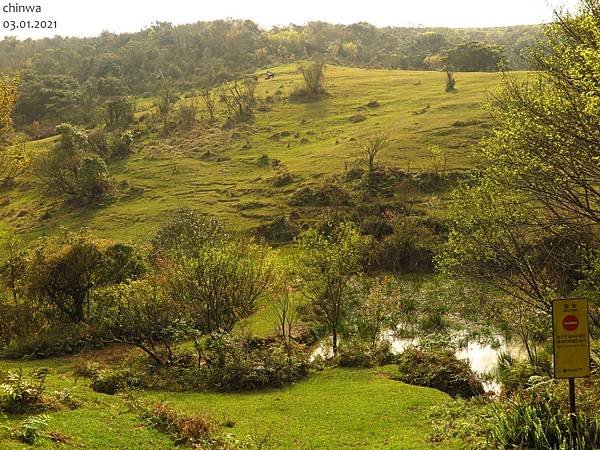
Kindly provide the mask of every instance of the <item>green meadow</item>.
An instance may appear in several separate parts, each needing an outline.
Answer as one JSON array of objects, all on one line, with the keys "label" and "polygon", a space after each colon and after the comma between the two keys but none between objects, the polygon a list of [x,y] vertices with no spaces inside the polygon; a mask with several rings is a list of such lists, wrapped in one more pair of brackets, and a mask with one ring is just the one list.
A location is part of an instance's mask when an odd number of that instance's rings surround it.
[{"label": "green meadow", "polygon": [[[320,102],[300,103],[290,101],[267,103],[264,111],[257,111],[253,122],[229,130],[202,122],[189,132],[177,132],[170,136],[145,135],[136,142],[134,155],[111,165],[110,170],[123,194],[103,207],[88,209],[73,207],[40,191],[34,179],[25,180],[2,194],[11,200],[8,204],[0,207],[0,217],[28,238],[54,233],[60,226],[72,229],[87,227],[99,236],[133,241],[146,238],[176,208],[189,206],[217,216],[232,229],[247,230],[289,213],[288,196],[300,186],[317,183],[330,176],[342,173],[357,164],[358,154],[356,139],[378,131],[389,131],[393,143],[379,158],[379,163],[409,171],[431,168],[431,146],[440,146],[446,150],[448,170],[463,170],[475,164],[472,154],[473,146],[489,130],[488,116],[483,107],[500,76],[496,73],[456,73],[457,89],[453,94],[444,92],[446,74],[434,72],[374,70],[329,66],[326,73],[328,97]],[[257,96],[262,99],[279,95],[286,96],[302,82],[294,64],[270,68],[276,75],[275,79],[258,81]],[[294,177],[294,183],[281,187],[273,187],[274,176],[285,170]],[[152,113],[152,100],[142,98],[137,105],[139,115]],[[53,144],[53,138],[30,143],[34,149],[44,149]],[[278,166],[260,164],[257,160],[263,155],[279,161]],[[200,101],[189,92],[187,101]],[[378,102],[376,107],[366,106],[371,102]]]}]

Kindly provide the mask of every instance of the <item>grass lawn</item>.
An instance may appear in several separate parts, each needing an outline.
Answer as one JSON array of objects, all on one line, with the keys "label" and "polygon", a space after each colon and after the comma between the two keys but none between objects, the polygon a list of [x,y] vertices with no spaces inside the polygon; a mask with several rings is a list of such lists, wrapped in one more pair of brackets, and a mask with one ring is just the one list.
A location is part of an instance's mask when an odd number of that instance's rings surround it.
[{"label": "grass lawn", "polygon": [[411,386],[392,380],[380,369],[334,369],[315,374],[308,380],[289,388],[255,393],[229,394],[208,393],[194,394],[171,394],[157,393],[150,396],[155,399],[165,400],[181,410],[191,414],[200,410],[209,411],[214,417],[232,420],[236,424],[231,430],[236,436],[255,435],[260,436],[269,435],[278,449],[300,448],[305,449],[399,449],[460,448],[458,442],[445,443],[439,447],[428,441],[427,434],[430,428],[426,416],[429,406],[451,400],[447,395],[435,390]]},{"label": "grass lawn", "polygon": [[[239,438],[269,436],[274,449],[399,449],[412,450],[436,448],[445,449],[461,448],[460,442],[452,441],[437,445],[427,440],[431,426],[426,416],[429,406],[451,401],[447,395],[436,390],[411,386],[389,379],[394,367],[376,369],[334,369],[316,373],[307,380],[283,389],[236,394],[148,392],[138,394],[146,401],[165,401],[180,412],[187,414],[208,414],[221,424],[226,420],[234,422],[233,428],[221,427],[224,433],[230,432]],[[0,370],[46,366],[52,370],[48,380],[49,390],[69,387],[83,404],[76,410],[50,413],[49,431],[60,432],[69,437],[67,444],[56,444],[47,438],[39,439],[33,448],[148,449],[161,449],[174,448],[172,441],[166,436],[145,427],[135,413],[131,412],[123,397],[95,393],[81,379],[76,385],[71,374],[72,358],[60,358],[33,362],[0,362]],[[15,442],[4,431],[0,437],[0,448],[29,448]],[[0,419],[0,425],[13,426],[19,418]]]}]

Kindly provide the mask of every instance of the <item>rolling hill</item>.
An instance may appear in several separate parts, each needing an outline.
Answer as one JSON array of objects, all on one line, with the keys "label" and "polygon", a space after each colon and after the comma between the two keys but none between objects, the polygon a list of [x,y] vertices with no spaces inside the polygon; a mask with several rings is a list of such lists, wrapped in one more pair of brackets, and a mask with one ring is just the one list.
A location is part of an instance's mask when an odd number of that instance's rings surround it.
[{"label": "rolling hill", "polygon": [[[326,73],[328,97],[318,102],[300,103],[279,99],[288,95],[302,81],[294,64],[270,68],[277,76],[269,81],[259,77],[257,96],[263,100],[253,122],[226,129],[201,119],[192,131],[178,131],[168,136],[147,133],[136,141],[134,155],[109,166],[121,193],[109,204],[93,209],[77,207],[44,194],[32,176],[18,180],[15,186],[1,192],[0,217],[28,238],[53,233],[59,226],[74,230],[86,226],[100,236],[129,240],[143,239],[162,222],[173,209],[184,206],[194,207],[218,217],[232,229],[247,230],[291,212],[287,198],[301,186],[315,184],[333,175],[342,173],[357,164],[358,154],[356,139],[382,129],[391,133],[392,144],[380,157],[379,163],[407,171],[423,170],[431,167],[430,147],[436,145],[446,149],[449,169],[460,171],[473,166],[472,147],[489,130],[488,117],[483,104],[501,75],[494,73],[456,73],[457,89],[453,94],[444,92],[446,74],[434,72],[374,70],[329,66]],[[152,113],[152,99],[140,99],[137,103],[138,117]],[[274,186],[274,180],[280,173],[290,173],[292,182],[280,187]],[[43,149],[53,144],[54,138],[29,143],[32,148]],[[186,101],[194,101],[193,92],[188,92]]]}]

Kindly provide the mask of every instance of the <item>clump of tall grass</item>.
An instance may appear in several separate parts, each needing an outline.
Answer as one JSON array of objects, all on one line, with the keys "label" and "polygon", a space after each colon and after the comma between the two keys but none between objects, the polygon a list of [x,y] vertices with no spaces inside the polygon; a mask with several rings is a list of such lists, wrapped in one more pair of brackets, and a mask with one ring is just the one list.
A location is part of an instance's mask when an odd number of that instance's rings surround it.
[{"label": "clump of tall grass", "polygon": [[522,448],[540,450],[582,450],[600,448],[600,418],[577,414],[574,426],[562,400],[550,390],[539,391],[535,389],[530,389],[515,395],[512,399],[493,404],[492,413],[489,424],[488,437],[493,448],[504,449]]}]

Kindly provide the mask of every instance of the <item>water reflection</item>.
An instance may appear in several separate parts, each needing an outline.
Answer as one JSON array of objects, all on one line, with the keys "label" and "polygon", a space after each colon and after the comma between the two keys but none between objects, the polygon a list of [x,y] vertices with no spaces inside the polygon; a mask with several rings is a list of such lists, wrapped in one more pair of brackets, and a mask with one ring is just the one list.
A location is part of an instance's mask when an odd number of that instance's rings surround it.
[{"label": "water reflection", "polygon": [[[466,333],[458,333],[450,339],[457,344],[462,343],[455,353],[458,359],[467,360],[473,372],[481,376],[491,373],[495,370],[497,364],[498,356],[503,353],[508,354],[516,359],[526,359],[527,355],[523,346],[517,342],[513,341],[508,341],[502,336],[494,336],[491,340],[498,344],[493,346],[491,343],[474,341],[465,342]],[[381,334],[381,340],[390,343],[392,352],[396,354],[402,353],[405,349],[410,347],[419,346],[419,338],[398,338],[394,330],[388,330]],[[333,357],[332,338],[327,338],[322,340],[319,344],[312,352],[310,356],[310,362],[318,358],[328,359]],[[487,392],[500,393],[500,385],[494,381],[486,381],[483,386]]]}]

